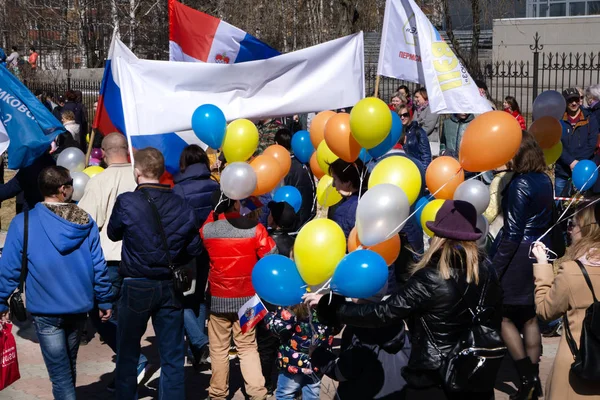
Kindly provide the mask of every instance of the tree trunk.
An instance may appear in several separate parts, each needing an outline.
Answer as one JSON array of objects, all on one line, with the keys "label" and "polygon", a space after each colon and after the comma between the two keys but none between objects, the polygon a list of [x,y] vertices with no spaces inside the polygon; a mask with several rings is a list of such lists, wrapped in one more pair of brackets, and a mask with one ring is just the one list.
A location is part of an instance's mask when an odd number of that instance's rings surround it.
[{"label": "tree trunk", "polygon": [[111,9],[110,10],[110,11],[111,22],[114,30],[115,28],[118,35],[119,30],[119,21],[117,4],[117,0],[110,0]]},{"label": "tree trunk", "polygon": [[136,0],[130,0],[129,3],[130,3],[129,10],[129,46],[130,50],[134,51],[135,37],[135,32],[136,18],[135,14],[136,6]]},{"label": "tree trunk", "polygon": [[479,42],[481,30],[481,7],[480,0],[471,0],[473,20],[472,31],[473,34],[469,60],[469,64],[467,67],[471,73],[471,74],[475,73],[477,75],[479,72],[479,63],[478,59],[479,53]]},{"label": "tree trunk", "polygon": [[286,8],[285,6],[286,0],[280,0],[281,10],[281,17],[283,28],[282,37],[283,35],[283,50],[285,54],[289,51],[288,47],[287,22]]}]

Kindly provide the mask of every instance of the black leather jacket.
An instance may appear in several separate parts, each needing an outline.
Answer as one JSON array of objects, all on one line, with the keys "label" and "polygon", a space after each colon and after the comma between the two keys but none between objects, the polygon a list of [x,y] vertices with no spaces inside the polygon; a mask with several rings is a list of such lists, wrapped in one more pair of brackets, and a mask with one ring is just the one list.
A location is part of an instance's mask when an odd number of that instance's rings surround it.
[{"label": "black leather jacket", "polygon": [[[467,304],[474,308],[478,303],[485,280],[490,279],[483,304],[490,309],[490,317],[484,325],[499,330],[501,323],[501,290],[494,271],[480,264],[479,284],[467,283],[465,274],[460,270],[454,269],[452,279],[444,280],[437,271],[437,260],[432,259],[430,265],[416,272],[398,292],[383,302],[375,304],[358,304],[348,303],[340,296],[335,296],[329,305],[329,296],[324,296],[319,303],[318,311],[319,319],[326,324],[337,322],[352,326],[378,328],[396,323],[401,319],[406,319],[410,329],[412,349],[408,365],[408,373],[403,374],[407,380],[412,380],[409,375],[414,375],[415,371],[426,372],[439,369],[443,358],[458,342],[460,337],[469,327],[472,321],[472,315]],[[435,345],[425,331],[423,321],[425,321],[432,334]],[[443,354],[437,351],[436,346]]]}]

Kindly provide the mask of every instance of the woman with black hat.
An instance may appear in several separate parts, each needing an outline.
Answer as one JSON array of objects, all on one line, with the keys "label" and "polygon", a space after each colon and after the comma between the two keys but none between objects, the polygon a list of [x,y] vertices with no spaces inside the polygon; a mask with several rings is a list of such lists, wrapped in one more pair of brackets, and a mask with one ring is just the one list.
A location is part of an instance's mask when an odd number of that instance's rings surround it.
[{"label": "woman with black hat", "polygon": [[441,374],[442,364],[450,352],[459,342],[463,334],[469,331],[473,324],[472,306],[480,301],[488,311],[487,316],[481,323],[494,332],[499,333],[501,318],[500,308],[501,293],[495,274],[482,263],[484,257],[479,252],[476,241],[483,235],[476,227],[477,217],[475,207],[465,201],[446,201],[438,213],[434,222],[428,222],[427,226],[435,233],[428,250],[420,261],[412,268],[412,275],[400,289],[385,301],[375,304],[355,304],[346,302],[342,296],[305,295],[305,302],[317,307],[319,319],[327,325],[345,324],[350,326],[373,328],[389,326],[405,319],[410,329],[412,349],[407,367],[401,373],[407,384],[403,399],[493,399],[493,387],[484,392],[451,392],[445,387]]}]

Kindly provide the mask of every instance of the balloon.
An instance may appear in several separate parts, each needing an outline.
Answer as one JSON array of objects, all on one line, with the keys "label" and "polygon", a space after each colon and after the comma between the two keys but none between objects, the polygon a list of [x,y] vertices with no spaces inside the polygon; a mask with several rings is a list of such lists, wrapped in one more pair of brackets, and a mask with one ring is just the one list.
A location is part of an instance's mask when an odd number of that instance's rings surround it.
[{"label": "balloon", "polygon": [[378,293],[386,284],[388,277],[388,271],[386,262],[380,255],[370,250],[358,250],[347,255],[340,261],[333,275],[331,286],[332,291],[347,297],[363,299],[368,298]]},{"label": "balloon", "polygon": [[234,162],[227,165],[221,174],[220,183],[222,192],[229,198],[233,200],[242,200],[252,195],[257,185],[257,176],[253,168],[248,163],[242,162]]},{"label": "balloon", "polygon": [[91,178],[100,173],[105,169],[99,166],[91,166],[86,168],[82,171],[82,172],[89,176]]},{"label": "balloon", "polygon": [[392,125],[392,118],[388,105],[380,99],[373,97],[369,97],[359,101],[352,109],[350,116],[350,127],[352,134],[358,143],[364,148],[371,149],[383,142],[390,132]]},{"label": "balloon", "polygon": [[297,236],[294,246],[294,256],[298,270],[304,281],[310,285],[317,285],[329,279],[333,274],[339,262],[344,256],[346,252],[346,239],[343,231],[336,223],[328,219],[321,218],[309,222],[301,229]]},{"label": "balloon", "polygon": [[356,212],[356,227],[359,239],[362,244],[366,246],[373,246],[389,239],[400,231],[406,222],[409,215],[410,205],[407,197],[403,190],[394,184],[384,183],[369,189],[360,200]]},{"label": "balloon", "polygon": [[421,172],[414,162],[407,157],[399,156],[391,156],[378,163],[373,170],[370,176],[368,184],[369,189],[373,188],[377,185],[387,183],[395,185],[402,189],[411,205],[415,202],[421,192],[422,184]]},{"label": "balloon", "polygon": [[573,184],[577,190],[582,191],[590,189],[594,185],[598,178],[598,173],[596,164],[590,160],[582,160],[577,163],[574,168],[572,172],[572,178]]},{"label": "balloon", "polygon": [[459,162],[454,158],[447,156],[442,156],[433,160],[427,169],[426,174],[426,180],[427,188],[435,198],[442,199],[452,199],[455,191],[460,184],[464,182],[464,172]]},{"label": "balloon", "polygon": [[399,116],[396,112],[390,111],[392,118],[392,126],[390,131],[386,138],[380,144],[373,148],[367,151],[371,156],[375,158],[381,157],[394,147],[393,146],[397,144],[401,137],[403,132],[403,126]]},{"label": "balloon", "polygon": [[418,224],[420,225],[421,217],[422,211],[423,213],[423,209],[430,201],[430,200],[429,196],[426,196],[422,197],[416,202],[415,207],[415,217]]},{"label": "balloon", "polygon": [[281,255],[268,255],[257,262],[252,271],[252,284],[256,292],[261,298],[274,305],[285,307],[302,303],[302,297],[305,292],[305,284],[297,270],[296,266],[292,260]]},{"label": "balloon", "polygon": [[422,227],[424,231],[428,236],[433,237],[434,235],[432,231],[426,226],[426,222],[430,222],[434,221],[438,211],[444,204],[445,200],[441,199],[435,199],[430,202],[424,207],[422,212],[420,221]]},{"label": "balloon", "polygon": [[282,186],[276,190],[273,196],[273,201],[278,202],[286,202],[293,207],[296,213],[299,212],[302,202],[302,198],[301,194],[297,188],[292,186]]},{"label": "balloon", "polygon": [[537,96],[533,103],[533,120],[536,121],[542,117],[549,116],[561,121],[566,109],[566,101],[560,92],[552,90],[548,90]]},{"label": "balloon", "polygon": [[315,151],[310,139],[310,132],[302,130],[295,133],[292,138],[291,145],[295,156],[300,162],[304,164],[309,162],[312,155]]},{"label": "balloon", "polygon": [[312,172],[317,179],[321,179],[325,174],[325,173],[321,168],[319,165],[317,158],[317,154],[318,153],[314,152],[311,157],[310,160],[310,167]]},{"label": "balloon", "polygon": [[58,156],[56,164],[63,167],[67,169],[71,172],[82,172],[85,168],[85,154],[78,148],[74,147],[70,147],[63,150]]},{"label": "balloon", "polygon": [[88,175],[82,172],[71,172],[71,177],[73,180],[73,190],[72,200],[77,202],[80,201],[83,196],[86,186],[90,178]]},{"label": "balloon", "polygon": [[[401,245],[400,235],[394,235],[389,239],[373,246],[363,246],[365,249],[373,251],[383,257],[387,265],[392,265],[400,253]],[[358,238],[357,229],[353,228],[350,233],[348,239],[348,252],[352,252],[362,245]]]},{"label": "balloon", "polygon": [[227,127],[225,138],[222,145],[223,151],[227,162],[243,162],[247,160],[253,155],[257,148],[259,140],[259,135],[258,130],[252,122],[246,119],[239,119],[230,123]]},{"label": "balloon", "polygon": [[556,145],[549,149],[543,149],[544,157],[547,165],[549,165],[553,164],[557,162],[561,155],[563,150],[563,146],[561,141],[559,141]]},{"label": "balloon", "polygon": [[466,181],[459,185],[454,194],[453,199],[465,201],[471,203],[475,208],[478,214],[483,214],[488,208],[490,201],[490,194],[489,187],[484,183],[476,179],[472,179]]},{"label": "balloon", "polygon": [[217,106],[210,104],[205,104],[198,107],[193,113],[191,123],[192,129],[198,138],[212,148],[217,149],[222,146],[227,127],[226,119],[222,111]]},{"label": "balloon", "polygon": [[324,139],[319,145],[317,149],[316,154],[318,164],[322,171],[328,174],[329,172],[329,165],[331,164],[339,158],[336,154],[331,151]]},{"label": "balloon", "polygon": [[257,179],[256,183],[256,187],[252,195],[257,196],[271,192],[278,184],[281,180],[283,175],[281,171],[281,167],[278,161],[273,157],[265,155],[259,155],[250,162],[250,165],[254,171]]},{"label": "balloon", "polygon": [[282,146],[277,144],[270,146],[266,148],[262,154],[268,156],[275,158],[278,162],[281,168],[282,176],[279,178],[282,179],[289,173],[291,166],[291,157],[289,151]]},{"label": "balloon", "polygon": [[562,124],[556,119],[550,116],[546,116],[536,120],[535,120],[528,130],[535,138],[542,149],[549,149],[556,145],[561,140],[562,132]]},{"label": "balloon", "polygon": [[483,233],[482,237],[476,242],[480,245],[484,245],[487,241],[487,235],[489,231],[489,223],[487,219],[482,215],[479,215],[478,218],[476,227]]},{"label": "balloon", "polygon": [[333,186],[333,178],[328,175],[324,175],[319,181],[317,187],[317,200],[319,204],[323,207],[330,207],[336,204],[342,200],[342,197],[339,193]]},{"label": "balloon", "polygon": [[465,170],[472,172],[483,172],[488,170],[492,170],[504,165],[514,157],[519,149],[522,137],[522,132],[519,122],[510,114],[503,111],[489,111],[475,118],[466,128],[459,150],[459,157],[460,163]]},{"label": "balloon", "polygon": [[372,156],[370,155],[366,149],[362,148],[360,153],[359,155],[359,159],[365,164],[372,160]]},{"label": "balloon", "polygon": [[96,159],[101,160],[103,156],[103,153],[101,149],[99,148],[93,148],[90,154],[91,158],[95,158]]},{"label": "balloon", "polygon": [[89,165],[92,166],[99,166],[101,163],[101,161],[102,160],[91,157],[90,157],[89,161]]},{"label": "balloon", "polygon": [[310,138],[313,146],[315,150],[324,139],[325,130],[326,124],[330,118],[336,114],[335,112],[331,111],[322,111],[315,116],[311,121],[309,130],[310,134]]},{"label": "balloon", "polygon": [[331,151],[340,158],[348,162],[354,162],[359,156],[361,149],[361,147],[351,134],[349,125],[350,115],[346,113],[338,113],[329,119],[325,127],[324,139]]}]

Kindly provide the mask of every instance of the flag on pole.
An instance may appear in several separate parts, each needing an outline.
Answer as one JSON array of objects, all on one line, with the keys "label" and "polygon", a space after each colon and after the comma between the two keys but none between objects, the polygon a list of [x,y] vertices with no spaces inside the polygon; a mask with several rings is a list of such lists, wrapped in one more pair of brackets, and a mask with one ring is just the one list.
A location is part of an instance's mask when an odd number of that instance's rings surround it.
[{"label": "flag on pole", "polygon": [[414,0],[387,0],[386,5],[377,74],[423,84],[427,88],[431,112],[438,113],[483,113],[491,110],[489,103],[482,100],[475,82],[451,49]]},{"label": "flag on pole", "polygon": [[244,334],[249,331],[257,325],[267,314],[267,310],[266,308],[258,296],[259,295],[255,295],[247,302],[246,302],[238,312],[239,322],[240,322],[241,332]]},{"label": "flag on pole", "polygon": [[169,38],[170,61],[185,61],[230,64],[248,61],[267,59],[279,55],[279,52],[246,32],[219,19],[184,5],[176,0],[169,0]]},{"label": "flag on pole", "polygon": [[58,134],[65,132],[65,128],[39,100],[6,68],[0,66],[0,155],[8,149],[8,168],[13,169],[19,169],[30,165],[50,148],[51,143]]}]

